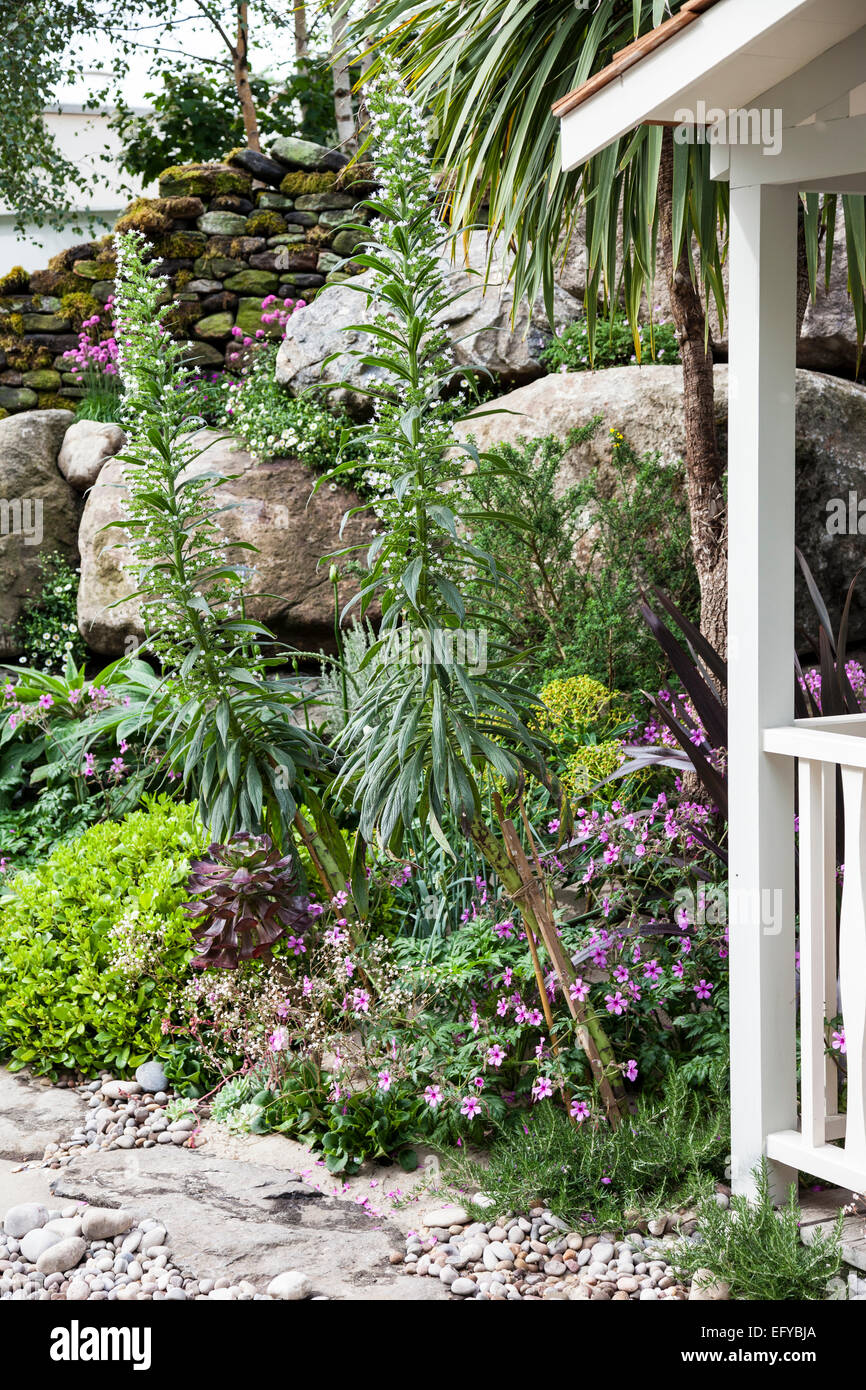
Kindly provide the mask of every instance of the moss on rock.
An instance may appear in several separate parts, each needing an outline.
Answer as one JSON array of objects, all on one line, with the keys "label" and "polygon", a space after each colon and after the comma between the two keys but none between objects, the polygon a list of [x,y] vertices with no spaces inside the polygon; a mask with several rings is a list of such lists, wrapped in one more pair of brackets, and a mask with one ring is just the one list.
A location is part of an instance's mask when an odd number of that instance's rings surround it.
[{"label": "moss on rock", "polygon": [[293,198],[297,196],[326,192],[334,188],[337,182],[337,175],[329,172],[308,172],[299,170],[287,173],[280,185],[280,193]]},{"label": "moss on rock", "polygon": [[69,319],[72,325],[76,330],[80,328],[83,321],[93,315],[101,312],[102,306],[93,295],[86,292],[73,292],[62,295],[60,302],[60,311],[63,317]]},{"label": "moss on rock", "polygon": [[246,223],[246,231],[248,235],[256,237],[268,237],[278,235],[285,231],[286,224],[284,218],[275,210],[260,209],[248,217]]},{"label": "moss on rock", "polygon": [[160,211],[155,200],[140,198],[131,203],[114,225],[115,232],[121,233],[133,230],[137,230],[150,237],[154,237],[169,229],[171,222],[164,212]]},{"label": "moss on rock", "polygon": [[22,266],[16,266],[0,278],[0,296],[7,296],[28,292],[30,275]]}]

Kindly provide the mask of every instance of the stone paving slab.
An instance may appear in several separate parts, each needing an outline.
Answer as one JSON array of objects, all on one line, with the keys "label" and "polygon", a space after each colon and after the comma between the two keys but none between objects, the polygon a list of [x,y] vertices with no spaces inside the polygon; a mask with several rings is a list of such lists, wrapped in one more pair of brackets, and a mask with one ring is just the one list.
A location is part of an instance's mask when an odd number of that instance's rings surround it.
[{"label": "stone paving slab", "polygon": [[52,1188],[59,1205],[77,1199],[104,1206],[125,1206],[136,1216],[154,1216],[166,1226],[177,1265],[191,1268],[199,1278],[246,1279],[263,1292],[272,1276],[291,1268],[309,1275],[316,1293],[349,1300],[447,1299],[447,1289],[437,1281],[415,1279],[396,1273],[389,1263],[389,1253],[403,1245],[401,1228],[388,1218],[371,1217],[350,1199],[320,1195],[306,1183],[291,1181],[282,1169],[166,1146],[145,1150],[118,1150],[78,1156],[62,1171],[55,1173]]},{"label": "stone paving slab", "polygon": [[23,1161],[42,1158],[46,1145],[74,1131],[86,1112],[85,1102],[74,1090],[43,1084],[23,1073],[14,1073],[0,1067],[0,1159]]},{"label": "stone paving slab", "polygon": [[[809,1243],[815,1232],[820,1230],[829,1235],[840,1210],[852,1201],[852,1194],[848,1189],[834,1188],[818,1192],[807,1191],[800,1194],[801,1216],[801,1236],[805,1243]],[[842,1232],[842,1249],[845,1262],[857,1269],[866,1271],[866,1220],[861,1217],[852,1216],[845,1219]]]}]

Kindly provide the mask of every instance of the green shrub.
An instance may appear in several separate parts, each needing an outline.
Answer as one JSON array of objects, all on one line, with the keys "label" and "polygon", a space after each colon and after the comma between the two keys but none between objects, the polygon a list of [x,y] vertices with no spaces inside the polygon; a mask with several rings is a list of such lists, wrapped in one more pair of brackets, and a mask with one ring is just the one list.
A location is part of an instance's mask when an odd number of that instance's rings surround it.
[{"label": "green shrub", "polygon": [[585,674],[614,690],[657,688],[667,674],[666,660],[638,611],[639,586],[662,585],[689,617],[697,618],[698,593],[681,465],[665,466],[653,452],[638,457],[619,433],[611,430],[612,456],[609,468],[593,470],[583,481],[563,491],[557,485],[562,461],[567,451],[588,441],[601,424],[599,417],[561,439],[552,435],[505,445],[501,451],[513,471],[509,474],[472,474],[468,482],[480,506],[487,511],[526,517],[528,530],[509,532],[495,518],[475,526],[475,541],[484,551],[495,548],[516,587],[512,597],[504,586],[498,593],[493,617],[501,617],[504,603],[516,641],[529,650],[546,680]]},{"label": "green shrub", "polygon": [[[585,318],[580,318],[571,323],[541,356],[542,361],[549,371],[581,371],[633,364],[638,360],[632,331],[623,315],[615,315],[611,318],[597,319],[592,365],[590,361],[588,324]],[[673,323],[661,322],[654,325],[640,324],[638,332],[642,361],[651,360],[664,365],[677,364],[680,360],[676,332]]]},{"label": "green shrub", "polygon": [[169,993],[177,984],[194,952],[184,911],[189,860],[203,851],[207,840],[194,807],[158,797],[122,821],[93,825],[77,840],[59,846],[40,867],[14,876],[0,902],[0,1054],[8,1057],[13,1070],[28,1064],[37,1074],[72,1068],[94,1075],[102,1066],[123,1074],[166,1048],[161,1027]]},{"label": "green shrub", "polygon": [[744,1196],[733,1196],[729,1210],[722,1209],[711,1199],[702,1201],[698,1210],[699,1243],[678,1245],[671,1261],[686,1273],[705,1268],[730,1285],[731,1297],[745,1300],[791,1301],[824,1300],[828,1282],[837,1272],[841,1263],[841,1215],[830,1235],[818,1231],[807,1246],[800,1238],[800,1212],[795,1184],[791,1184],[786,1205],[777,1210],[771,1198],[766,1162],[754,1171],[758,1190],[752,1203]]}]

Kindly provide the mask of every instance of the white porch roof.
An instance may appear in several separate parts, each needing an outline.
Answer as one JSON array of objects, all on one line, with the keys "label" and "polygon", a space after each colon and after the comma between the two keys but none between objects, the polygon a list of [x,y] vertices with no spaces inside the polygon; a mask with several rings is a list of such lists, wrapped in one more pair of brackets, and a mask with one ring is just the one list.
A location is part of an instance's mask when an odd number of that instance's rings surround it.
[{"label": "white porch roof", "polygon": [[[866,114],[866,3],[862,0],[697,0],[614,60],[608,68],[556,103],[553,109],[561,124],[563,170],[571,170],[641,123],[676,123],[679,110],[717,107],[726,111],[757,106],[783,109],[783,126],[797,125],[824,113],[845,117]],[[859,30],[860,38],[856,46],[849,41]],[[838,98],[851,95],[840,110]]]}]

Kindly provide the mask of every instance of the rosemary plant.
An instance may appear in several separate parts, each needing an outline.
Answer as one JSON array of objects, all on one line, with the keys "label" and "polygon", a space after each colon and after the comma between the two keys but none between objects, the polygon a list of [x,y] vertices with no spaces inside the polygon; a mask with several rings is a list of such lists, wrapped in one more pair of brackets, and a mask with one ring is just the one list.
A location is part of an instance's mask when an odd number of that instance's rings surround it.
[{"label": "rosemary plant", "polygon": [[[358,597],[363,614],[377,600],[383,615],[379,639],[366,658],[374,674],[346,723],[338,746],[346,758],[337,785],[355,797],[364,838],[377,833],[391,852],[398,853],[405,833],[419,820],[447,848],[446,824],[456,822],[496,874],[522,913],[554,1047],[553,1029],[538,954],[542,944],[559,976],[563,993],[612,1120],[618,1119],[617,1066],[598,1015],[571,996],[572,966],[558,940],[551,899],[526,822],[520,834],[495,795],[496,816],[486,818],[480,784],[497,777],[522,805],[522,787],[528,775],[548,783],[544,741],[529,729],[539,701],[519,678],[519,654],[511,647],[507,629],[491,617],[496,595],[508,581],[491,555],[472,543],[473,524],[479,520],[464,482],[467,462],[484,474],[510,471],[505,459],[456,442],[451,425],[455,410],[447,398],[458,382],[440,317],[457,296],[447,293],[441,270],[447,236],[432,207],[431,180],[421,113],[393,74],[385,73],[366,88],[379,195],[366,203],[373,215],[364,252],[352,256],[371,272],[361,289],[373,310],[372,324],[354,326],[372,337],[372,346],[355,349],[378,378],[372,422],[358,429],[378,495],[376,510],[382,522],[366,556],[367,571]],[[500,514],[503,525],[521,525],[518,517]],[[327,476],[359,465],[355,456]]]}]

